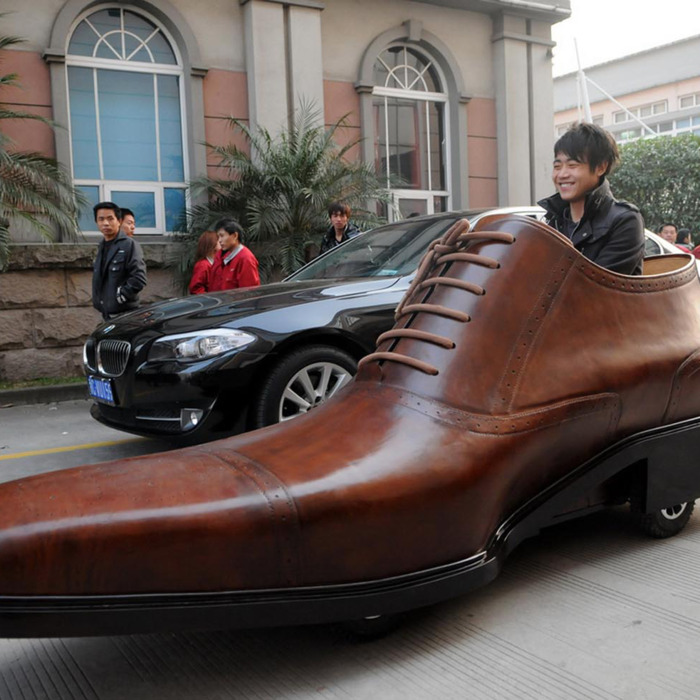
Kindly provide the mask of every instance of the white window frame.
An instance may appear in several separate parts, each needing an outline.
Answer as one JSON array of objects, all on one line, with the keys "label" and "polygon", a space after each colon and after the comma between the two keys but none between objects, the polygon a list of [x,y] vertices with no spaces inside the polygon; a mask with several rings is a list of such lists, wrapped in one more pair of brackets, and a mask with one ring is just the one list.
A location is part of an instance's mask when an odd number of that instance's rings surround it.
[{"label": "white window frame", "polygon": [[[68,108],[69,162],[74,186],[99,187],[99,201],[111,201],[111,191],[116,190],[129,190],[135,192],[154,193],[155,203],[156,226],[147,228],[137,225],[136,234],[166,236],[172,233],[166,229],[164,190],[172,188],[185,190],[185,207],[190,206],[190,193],[187,184],[190,179],[190,168],[186,138],[188,130],[184,91],[184,71],[182,58],[175,40],[156,18],[146,11],[128,6],[105,6],[90,8],[79,15],[68,33],[66,43],[65,70],[65,91]],[[157,111],[158,106],[157,75],[177,76],[178,80],[182,154],[183,158],[183,180],[175,182],[158,181],[134,181],[82,179],[74,177],[73,150],[68,67],[90,68],[96,81],[96,70],[108,70],[149,74],[154,76],[154,97]],[[74,32],[83,20],[98,12],[109,9],[123,10],[147,19],[154,24],[167,40],[176,60],[174,65],[114,59],[95,58],[67,53]],[[101,150],[102,146],[99,130],[99,95],[95,84],[95,108],[97,117],[98,143],[100,176],[104,176]],[[161,174],[159,126],[156,119],[156,142],[158,178]],[[96,226],[83,233],[100,233]]]},{"label": "white window frame", "polygon": [[[445,181],[449,183],[451,170],[451,135],[449,110],[447,106],[449,95],[444,92],[433,92],[421,90],[388,87],[375,85],[372,90],[372,97],[384,97],[385,115],[387,114],[387,98],[403,99],[415,102],[424,102],[426,111],[426,124],[430,124],[428,108],[428,103],[441,103],[446,105],[443,111],[443,132],[445,136],[444,142],[441,146],[445,170]],[[387,188],[391,193],[394,205],[389,212],[389,220],[394,221],[398,210],[398,201],[403,198],[412,199],[428,199],[428,214],[434,213],[434,196],[447,197],[447,209],[451,208],[452,194],[449,190],[432,190],[432,173],[430,148],[427,152],[428,163],[427,168],[429,188],[424,190],[412,189],[395,189],[390,187],[389,152],[386,153],[387,171]],[[445,85],[445,79],[436,61],[426,53],[419,51],[414,47],[410,48],[420,54],[426,65],[421,74],[431,67],[436,71],[441,84]],[[388,124],[385,117],[384,130],[385,148],[389,148]],[[400,47],[405,51],[409,48],[404,42],[387,46],[382,53],[392,48]],[[418,77],[411,82],[411,86],[416,85]],[[408,83],[407,76],[403,82]],[[382,60],[380,55],[377,60]]]}]

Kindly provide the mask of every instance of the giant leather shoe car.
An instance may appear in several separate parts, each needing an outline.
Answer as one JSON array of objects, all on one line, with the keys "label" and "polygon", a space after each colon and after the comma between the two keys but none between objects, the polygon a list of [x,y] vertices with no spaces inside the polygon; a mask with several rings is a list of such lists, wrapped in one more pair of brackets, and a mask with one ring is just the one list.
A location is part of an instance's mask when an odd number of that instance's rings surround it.
[{"label": "giant leather shoe car", "polygon": [[696,456],[700,445],[700,286],[693,258],[682,254],[657,258],[640,278],[611,273],[584,259],[565,238],[541,223],[509,216],[483,219],[472,233],[462,221],[432,245],[397,313],[397,325],[379,339],[378,351],[364,359],[355,381],[336,399],[297,420],[195,448],[41,475],[0,485],[0,634],[6,636],[66,635],[317,622],[394,613],[451,597],[494,578],[505,555],[523,538],[560,519],[606,504],[633,499],[642,515],[694,500],[700,493]]}]

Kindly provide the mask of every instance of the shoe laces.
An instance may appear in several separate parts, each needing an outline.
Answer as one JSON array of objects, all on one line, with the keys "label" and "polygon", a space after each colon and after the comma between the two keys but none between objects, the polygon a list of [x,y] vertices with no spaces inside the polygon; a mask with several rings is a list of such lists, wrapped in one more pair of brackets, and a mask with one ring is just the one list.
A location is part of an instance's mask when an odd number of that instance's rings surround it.
[{"label": "shoe laces", "polygon": [[[484,231],[472,232],[467,219],[458,220],[442,237],[432,242],[421,260],[415,276],[395,312],[396,323],[409,316],[404,326],[387,331],[379,336],[376,344],[377,348],[386,341],[393,341],[392,350],[377,351],[366,356],[358,363],[360,367],[371,362],[387,361],[406,365],[430,375],[436,375],[440,372],[436,367],[415,357],[396,352],[393,348],[403,338],[421,341],[452,350],[457,346],[452,339],[430,332],[411,328],[410,324],[421,314],[429,314],[444,317],[462,323],[472,321],[468,313],[442,305],[425,302],[437,286],[450,286],[478,296],[484,295],[487,290],[475,283],[449,276],[452,262],[466,262],[496,270],[501,266],[496,259],[479,254],[468,252],[468,248],[476,242],[496,242],[510,244],[515,240],[513,235],[503,232]],[[422,301],[417,299],[420,294]]]}]

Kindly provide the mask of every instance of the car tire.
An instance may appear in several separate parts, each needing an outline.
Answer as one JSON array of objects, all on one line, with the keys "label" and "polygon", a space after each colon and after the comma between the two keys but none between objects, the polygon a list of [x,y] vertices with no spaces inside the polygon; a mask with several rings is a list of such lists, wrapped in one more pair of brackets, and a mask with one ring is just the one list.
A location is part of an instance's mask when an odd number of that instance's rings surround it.
[{"label": "car tire", "polygon": [[645,534],[655,538],[667,538],[678,534],[687,524],[694,510],[695,501],[689,501],[649,513],[643,513],[635,502],[631,503],[633,515],[638,526]]},{"label": "car tire", "polygon": [[323,403],[353,378],[357,370],[357,362],[349,353],[331,346],[316,345],[304,347],[294,351],[283,357],[272,369],[263,382],[252,412],[252,428],[258,428],[288,420],[303,414]]}]

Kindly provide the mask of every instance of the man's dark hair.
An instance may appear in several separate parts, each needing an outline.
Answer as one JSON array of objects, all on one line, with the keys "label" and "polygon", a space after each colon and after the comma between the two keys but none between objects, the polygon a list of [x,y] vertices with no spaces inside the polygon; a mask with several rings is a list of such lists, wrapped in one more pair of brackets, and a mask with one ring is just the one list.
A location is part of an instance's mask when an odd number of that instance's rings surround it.
[{"label": "man's dark hair", "polygon": [[222,218],[215,223],[213,230],[217,232],[221,229],[224,229],[227,233],[232,234],[237,233],[239,238],[239,242],[243,244],[243,229],[239,223],[233,218]]},{"label": "man's dark hair", "polygon": [[690,230],[687,228],[682,228],[678,230],[677,238],[677,242],[683,244],[691,242]]},{"label": "man's dark hair", "polygon": [[336,213],[343,214],[350,217],[351,212],[351,208],[346,203],[339,201],[334,201],[329,205],[328,209],[328,213],[329,217]]},{"label": "man's dark hair", "polygon": [[676,225],[674,223],[670,222],[665,222],[660,225],[658,229],[658,233],[660,234],[666,226],[672,226],[676,231],[678,234],[678,229]]},{"label": "man's dark hair", "polygon": [[112,202],[99,202],[93,207],[94,219],[97,222],[97,214],[98,210],[103,209],[108,209],[113,211],[116,218],[121,222],[123,218],[123,213],[119,206]]},{"label": "man's dark hair", "polygon": [[579,123],[567,130],[557,141],[554,146],[554,155],[564,154],[570,158],[582,163],[587,163],[591,172],[603,164],[607,164],[604,176],[609,174],[619,162],[619,151],[613,136],[603,128],[591,123]]},{"label": "man's dark hair", "polygon": [[121,209],[122,219],[128,215],[131,215],[134,219],[135,221],[135,215],[134,213],[131,209],[123,207]]}]

